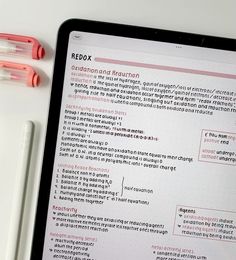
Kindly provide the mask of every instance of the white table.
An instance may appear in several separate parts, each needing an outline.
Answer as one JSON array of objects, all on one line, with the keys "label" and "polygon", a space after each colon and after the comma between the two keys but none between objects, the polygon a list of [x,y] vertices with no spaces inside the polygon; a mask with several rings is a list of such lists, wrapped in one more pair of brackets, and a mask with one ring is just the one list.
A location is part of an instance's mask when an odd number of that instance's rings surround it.
[{"label": "white table", "polygon": [[[0,0],[0,32],[27,35],[38,38],[45,47],[47,54],[45,59],[39,61],[23,58],[9,57],[8,60],[32,65],[41,75],[43,82],[40,87],[34,88],[0,84],[0,203],[0,260],[7,260],[7,252],[12,251],[11,242],[15,235],[12,224],[17,216],[15,210],[18,194],[19,174],[18,167],[23,123],[27,120],[35,121],[36,127],[27,193],[26,208],[24,217],[23,236],[22,240],[24,245],[21,251],[20,259],[29,260],[32,233],[40,175],[48,111],[56,36],[59,25],[65,20],[71,18],[80,18],[138,25],[191,32],[195,33],[208,34],[236,38],[236,20],[235,16],[236,4],[235,0],[207,0],[189,1],[181,0],[177,1],[165,0],[121,0],[117,1],[111,0],[72,0],[68,1],[56,0],[45,1],[23,0],[19,1],[7,0]],[[0,56],[0,60],[6,58]]]}]

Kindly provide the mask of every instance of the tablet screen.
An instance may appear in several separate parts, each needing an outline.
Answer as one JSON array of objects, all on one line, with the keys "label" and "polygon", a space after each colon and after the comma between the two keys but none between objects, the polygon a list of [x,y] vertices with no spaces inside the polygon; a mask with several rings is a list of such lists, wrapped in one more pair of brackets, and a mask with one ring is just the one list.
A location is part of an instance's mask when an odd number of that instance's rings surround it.
[{"label": "tablet screen", "polygon": [[99,260],[186,260],[190,259],[213,260],[234,260],[236,253],[236,118],[236,57],[235,52],[210,48],[132,38],[74,30],[69,33],[58,129],[53,167],[52,176],[42,259]]}]

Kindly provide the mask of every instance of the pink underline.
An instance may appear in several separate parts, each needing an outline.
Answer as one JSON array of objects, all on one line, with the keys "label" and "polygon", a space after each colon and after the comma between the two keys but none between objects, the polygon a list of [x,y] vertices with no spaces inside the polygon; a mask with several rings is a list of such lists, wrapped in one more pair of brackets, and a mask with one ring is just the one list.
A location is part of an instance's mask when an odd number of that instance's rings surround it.
[{"label": "pink underline", "polygon": [[216,77],[232,79],[236,79],[236,75],[234,74],[230,74],[214,72],[201,70],[189,69],[185,68],[168,66],[152,64],[136,62],[120,60],[110,59],[106,58],[96,57],[95,60],[97,62],[107,63],[114,64],[129,66],[145,68],[170,71],[185,73],[201,75]]}]

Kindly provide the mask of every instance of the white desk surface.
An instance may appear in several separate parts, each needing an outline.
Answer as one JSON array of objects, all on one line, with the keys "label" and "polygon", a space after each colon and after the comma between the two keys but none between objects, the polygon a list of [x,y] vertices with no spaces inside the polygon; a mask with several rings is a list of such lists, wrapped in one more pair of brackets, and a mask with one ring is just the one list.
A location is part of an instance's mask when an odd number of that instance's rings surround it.
[{"label": "white desk surface", "polygon": [[11,250],[11,241],[15,231],[11,229],[15,214],[14,208],[16,204],[19,173],[17,166],[19,158],[22,127],[26,120],[31,120],[35,122],[36,128],[27,194],[27,205],[25,217],[26,224],[23,229],[23,249],[19,259],[29,259],[30,248],[40,175],[50,93],[55,46],[58,28],[63,21],[70,18],[80,18],[138,25],[174,30],[236,38],[236,19],[235,15],[236,5],[236,0],[181,0],[177,1],[169,0],[93,0],[71,0],[67,1],[57,0],[43,0],[39,1],[33,0],[0,0],[0,32],[27,35],[38,38],[45,47],[47,54],[44,60],[38,61],[22,58],[7,58],[15,61],[32,65],[39,71],[43,79],[42,87],[34,88],[4,85],[1,81],[0,86],[0,205],[0,260],[7,260],[7,251]]}]

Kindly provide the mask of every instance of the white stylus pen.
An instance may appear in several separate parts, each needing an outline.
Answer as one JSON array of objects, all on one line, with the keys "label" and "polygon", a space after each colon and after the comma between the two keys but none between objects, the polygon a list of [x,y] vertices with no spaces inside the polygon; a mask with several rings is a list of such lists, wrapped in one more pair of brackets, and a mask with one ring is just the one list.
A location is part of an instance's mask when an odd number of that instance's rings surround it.
[{"label": "white stylus pen", "polygon": [[27,183],[30,163],[31,154],[33,138],[34,130],[34,123],[31,121],[26,121],[23,128],[23,134],[21,148],[19,166],[19,171],[17,171],[17,187],[15,191],[14,202],[14,209],[12,213],[11,229],[9,239],[8,255],[6,260],[16,260],[17,258],[19,246],[19,240],[21,232],[23,219],[23,212],[25,204],[26,192]]}]

